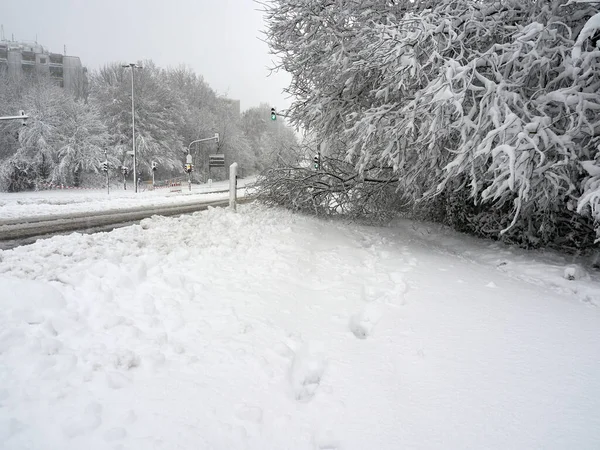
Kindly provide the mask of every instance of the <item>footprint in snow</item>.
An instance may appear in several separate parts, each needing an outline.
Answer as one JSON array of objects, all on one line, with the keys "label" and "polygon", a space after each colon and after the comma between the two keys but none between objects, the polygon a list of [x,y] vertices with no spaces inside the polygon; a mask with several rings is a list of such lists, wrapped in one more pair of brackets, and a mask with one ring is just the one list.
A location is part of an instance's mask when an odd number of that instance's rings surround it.
[{"label": "footprint in snow", "polygon": [[373,302],[382,298],[386,296],[388,289],[379,285],[363,285],[362,287],[361,296],[362,300],[366,302]]},{"label": "footprint in snow", "polygon": [[403,272],[397,271],[395,272],[391,272],[390,271],[389,276],[393,283],[397,285],[402,285],[406,286],[404,282],[404,280],[405,276]]},{"label": "footprint in snow", "polygon": [[320,352],[310,349],[308,345],[303,345],[295,354],[290,369],[289,376],[294,398],[299,401],[310,401],[315,395],[320,383],[325,370],[325,359]]},{"label": "footprint in snow", "polygon": [[372,334],[373,329],[378,322],[382,318],[382,313],[379,306],[374,304],[367,304],[361,311],[350,318],[349,325],[349,329],[358,339],[365,339]]},{"label": "footprint in snow", "polygon": [[136,354],[130,350],[126,349],[120,349],[122,350],[117,350],[113,356],[113,364],[116,369],[120,369],[129,370],[139,366],[141,362],[141,358]]},{"label": "footprint in snow", "polygon": [[335,438],[333,433],[329,430],[324,432],[318,433],[313,434],[313,445],[315,450],[342,450],[339,441]]}]

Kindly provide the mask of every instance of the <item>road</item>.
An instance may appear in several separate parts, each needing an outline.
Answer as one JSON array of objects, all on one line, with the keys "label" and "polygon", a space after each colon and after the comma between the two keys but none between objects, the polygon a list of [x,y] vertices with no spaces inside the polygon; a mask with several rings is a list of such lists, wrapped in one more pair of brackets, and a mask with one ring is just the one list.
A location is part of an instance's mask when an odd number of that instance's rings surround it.
[{"label": "road", "polygon": [[[0,220],[0,249],[4,250],[31,243],[40,238],[77,231],[82,232],[88,232],[109,231],[115,228],[128,225],[149,217],[156,215],[168,216],[186,214],[207,209],[211,207],[219,207],[228,206],[229,199],[220,199],[222,200],[188,202],[175,205],[171,205],[133,208],[125,210],[121,209],[98,212],[73,213],[71,214]],[[250,201],[250,198],[238,198],[239,203]]]}]

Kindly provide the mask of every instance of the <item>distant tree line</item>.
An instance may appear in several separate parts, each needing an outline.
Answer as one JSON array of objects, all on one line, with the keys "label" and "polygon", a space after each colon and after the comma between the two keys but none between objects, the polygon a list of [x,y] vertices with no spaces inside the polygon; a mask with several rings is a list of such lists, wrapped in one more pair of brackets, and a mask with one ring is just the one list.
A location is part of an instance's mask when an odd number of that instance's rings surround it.
[{"label": "distant tree line", "polygon": [[313,152],[322,151],[322,164],[318,171],[307,165],[271,169],[261,181],[261,195],[266,201],[320,214],[387,215],[402,212],[448,224],[456,229],[529,247],[551,246],[575,250],[594,248],[600,233],[600,20],[598,2],[579,0],[428,0],[400,1],[378,0],[316,1],[268,0],[263,3],[267,22],[266,37],[273,53],[280,58],[277,68],[286,69],[293,77],[287,92],[296,99],[287,113],[292,124],[308,131],[314,138]]},{"label": "distant tree line", "polygon": [[[104,182],[101,166],[106,151],[113,180],[120,175],[121,166],[132,168],[132,158],[127,152],[132,150],[131,71],[118,63],[112,63],[88,74],[88,82],[72,93],[57,86],[45,75],[24,76],[15,78],[0,73],[0,115],[14,115],[22,109],[30,116],[25,127],[18,121],[0,121],[0,190],[9,192],[39,188],[51,184],[101,186]],[[194,178],[206,180],[208,153],[225,153],[226,163],[239,162],[245,176],[260,172],[272,164],[277,153],[293,152],[296,141],[294,132],[282,123],[270,123],[269,106],[263,105],[249,109],[240,115],[233,111],[228,100],[216,94],[203,79],[188,68],[163,69],[146,60],[143,69],[135,71],[134,93],[135,97],[137,169],[143,179],[150,179],[152,160],[158,163],[158,178],[181,176],[188,144],[194,140],[220,134],[220,144],[209,142],[192,146],[195,166]],[[221,169],[212,174],[216,177],[225,176],[225,171]]]}]

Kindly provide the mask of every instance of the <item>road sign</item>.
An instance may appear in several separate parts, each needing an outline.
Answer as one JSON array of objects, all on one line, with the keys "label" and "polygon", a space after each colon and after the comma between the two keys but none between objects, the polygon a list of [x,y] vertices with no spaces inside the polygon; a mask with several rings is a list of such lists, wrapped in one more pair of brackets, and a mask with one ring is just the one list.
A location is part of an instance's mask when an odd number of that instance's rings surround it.
[{"label": "road sign", "polygon": [[186,157],[186,164],[191,164],[193,163],[192,159],[192,155],[190,154],[189,153]]},{"label": "road sign", "polygon": [[225,165],[224,154],[211,154],[213,155],[209,155],[209,168],[218,167],[225,167]]}]

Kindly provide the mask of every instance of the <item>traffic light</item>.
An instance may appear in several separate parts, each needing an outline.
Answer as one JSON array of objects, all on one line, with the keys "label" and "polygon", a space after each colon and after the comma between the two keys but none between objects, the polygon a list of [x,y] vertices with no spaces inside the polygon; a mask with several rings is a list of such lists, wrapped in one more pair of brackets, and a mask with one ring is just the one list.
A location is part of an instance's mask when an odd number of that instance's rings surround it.
[{"label": "traffic light", "polygon": [[157,163],[154,161],[152,161],[152,171],[156,171],[157,169]]},{"label": "traffic light", "polygon": [[121,170],[124,176],[127,176],[129,172],[129,170],[126,166],[122,166]]},{"label": "traffic light", "polygon": [[320,156],[320,154],[316,154],[313,159],[313,165],[315,170],[319,170],[321,165]]},{"label": "traffic light", "polygon": [[[22,121],[21,122],[22,126],[27,126],[27,122],[25,118],[24,118],[20,120]],[[18,115],[25,116],[25,112],[24,110],[20,110]]]},{"label": "traffic light", "polygon": [[101,170],[104,172],[108,172],[109,166],[107,161],[105,161],[101,163]]},{"label": "traffic light", "polygon": [[191,173],[193,170],[193,165],[188,163],[189,164],[185,164],[184,171],[187,173]]},{"label": "traffic light", "polygon": [[276,108],[271,108],[271,114],[270,116],[272,121],[276,121],[277,119],[277,115],[275,109]]}]

